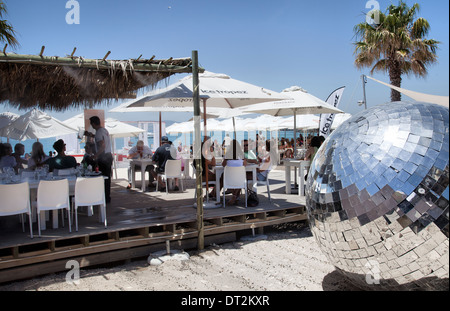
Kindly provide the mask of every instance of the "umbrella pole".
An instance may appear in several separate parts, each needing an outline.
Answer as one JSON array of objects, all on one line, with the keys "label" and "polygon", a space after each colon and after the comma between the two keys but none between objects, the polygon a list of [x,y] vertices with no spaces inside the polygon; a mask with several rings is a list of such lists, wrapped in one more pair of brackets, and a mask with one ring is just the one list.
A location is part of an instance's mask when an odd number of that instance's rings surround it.
[{"label": "umbrella pole", "polygon": [[116,180],[118,178],[117,171],[116,154],[115,139],[116,138],[112,137],[113,154],[113,161],[115,173]]},{"label": "umbrella pole", "polygon": [[[206,108],[206,98],[204,98],[202,99],[203,103],[203,107],[204,121],[204,142],[206,142],[207,136],[207,127]],[[206,202],[209,203],[209,175],[209,169],[207,165],[206,168],[205,176],[206,188]]]},{"label": "umbrella pole", "polygon": [[198,51],[193,50],[192,53],[192,65],[193,87],[194,123],[194,129],[195,133],[194,142],[194,159],[196,159],[196,181],[197,203],[197,220],[198,240],[197,244],[198,250],[204,250],[204,235],[203,212],[202,179],[202,172],[200,160],[201,160],[201,152],[200,148],[201,144],[200,119],[200,109],[199,86],[198,56]]},{"label": "umbrella pole", "polygon": [[162,137],[162,114],[160,110],[159,115],[159,146],[163,145],[162,144],[162,139],[161,141]]},{"label": "umbrella pole", "polygon": [[[293,109],[294,113],[294,147],[293,145],[294,154],[293,158],[295,159],[297,151],[296,148],[296,127],[297,129],[296,120],[296,110],[295,108]],[[298,167],[294,166],[294,187],[296,188],[298,187],[297,182],[297,168]]]}]

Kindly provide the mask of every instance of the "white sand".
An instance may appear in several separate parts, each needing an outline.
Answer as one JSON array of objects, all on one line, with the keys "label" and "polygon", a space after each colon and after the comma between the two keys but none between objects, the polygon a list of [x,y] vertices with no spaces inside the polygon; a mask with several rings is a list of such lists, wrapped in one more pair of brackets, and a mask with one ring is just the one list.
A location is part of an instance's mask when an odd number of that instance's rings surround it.
[{"label": "white sand", "polygon": [[283,224],[272,230],[266,230],[264,240],[241,239],[236,242],[210,246],[201,252],[190,251],[190,260],[171,260],[156,266],[150,266],[145,259],[131,262],[119,266],[96,268],[81,268],[79,285],[66,283],[66,272],[46,276],[29,280],[0,285],[0,291],[7,290],[70,291],[313,291],[358,290],[345,278],[341,276],[327,260],[320,250],[305,223]]}]

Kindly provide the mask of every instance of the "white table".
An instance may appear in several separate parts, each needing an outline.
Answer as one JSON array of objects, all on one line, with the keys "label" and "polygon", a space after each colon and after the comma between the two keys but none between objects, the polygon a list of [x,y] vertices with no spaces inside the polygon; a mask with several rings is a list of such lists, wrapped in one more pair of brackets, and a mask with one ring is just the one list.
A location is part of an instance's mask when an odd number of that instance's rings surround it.
[{"label": "white table", "polygon": [[135,168],[138,164],[141,168],[141,188],[142,192],[145,192],[146,188],[145,174],[147,166],[152,165],[154,165],[154,162],[150,159],[133,159],[130,161],[131,173],[131,184],[132,188],[135,188]]},{"label": "white table", "polygon": [[298,194],[299,196],[303,196],[305,195],[304,190],[304,180],[305,174],[309,169],[310,165],[310,161],[298,160],[285,159],[284,161],[285,171],[285,180],[286,184],[285,188],[286,194],[291,194],[291,167],[299,168],[298,176],[299,180],[299,189]]},{"label": "white table", "polygon": [[[214,165],[213,170],[216,176],[216,201],[220,203],[220,186],[219,188],[220,182],[220,178],[224,171],[224,166],[218,165],[220,166],[215,166]],[[252,190],[256,192],[257,194],[257,168],[260,167],[256,164],[249,164],[245,166],[246,171],[248,172],[252,171]]]}]

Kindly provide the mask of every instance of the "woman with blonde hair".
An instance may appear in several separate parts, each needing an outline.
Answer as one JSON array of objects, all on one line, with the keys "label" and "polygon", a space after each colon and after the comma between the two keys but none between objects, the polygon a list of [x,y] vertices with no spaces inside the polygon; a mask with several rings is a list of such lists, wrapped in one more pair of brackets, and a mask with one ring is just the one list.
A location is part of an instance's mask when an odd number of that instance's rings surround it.
[{"label": "woman with blonde hair", "polygon": [[46,163],[44,163],[49,157],[44,152],[42,143],[38,142],[34,142],[32,146],[32,150],[30,159],[28,161],[28,168],[33,170],[37,168],[35,167],[40,167]]}]

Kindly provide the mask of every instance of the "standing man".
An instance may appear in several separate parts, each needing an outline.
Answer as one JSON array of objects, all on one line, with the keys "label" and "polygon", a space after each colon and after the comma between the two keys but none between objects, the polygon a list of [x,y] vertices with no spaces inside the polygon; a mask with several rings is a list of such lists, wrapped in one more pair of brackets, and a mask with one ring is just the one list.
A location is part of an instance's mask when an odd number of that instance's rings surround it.
[{"label": "standing man", "polygon": [[111,199],[110,195],[110,191],[112,174],[112,166],[113,160],[111,144],[109,133],[105,128],[101,126],[101,122],[99,116],[94,116],[89,119],[92,127],[96,131],[95,135],[86,131],[84,135],[95,138],[96,151],[92,159],[97,160],[99,168],[103,176],[108,177],[105,180],[105,197],[106,203],[110,203]]}]

